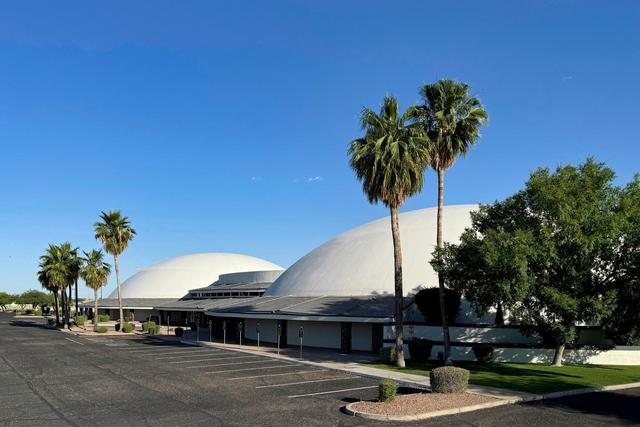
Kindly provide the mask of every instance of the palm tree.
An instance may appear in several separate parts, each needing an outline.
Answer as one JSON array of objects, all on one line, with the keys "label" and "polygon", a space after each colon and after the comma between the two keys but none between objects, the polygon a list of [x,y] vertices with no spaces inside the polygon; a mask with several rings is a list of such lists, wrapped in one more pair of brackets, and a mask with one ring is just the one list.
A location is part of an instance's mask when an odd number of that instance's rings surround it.
[{"label": "palm tree", "polygon": [[94,330],[96,330],[98,323],[98,290],[107,284],[108,278],[111,271],[110,265],[103,260],[103,254],[101,250],[92,250],[89,252],[84,252],[83,262],[79,274],[85,282],[86,286],[94,290],[94,319],[93,317]]},{"label": "palm tree", "polygon": [[[136,233],[127,217],[122,215],[120,211],[111,210],[106,214],[103,210],[100,215],[101,221],[94,223],[95,238],[101,242],[106,252],[113,255],[116,278],[117,290],[119,309],[120,324],[124,326],[124,319],[121,295],[118,258],[127,248],[129,241],[132,240]],[[123,326],[120,330],[124,332]]]},{"label": "palm tree", "polygon": [[[78,287],[79,273],[83,260],[78,254],[78,247],[70,250],[69,265],[70,280],[71,280],[75,290],[75,311],[77,314],[78,308]],[[71,285],[70,287],[69,300],[71,301],[72,298],[71,293]]]},{"label": "palm tree", "polygon": [[54,298],[54,305],[56,320],[56,325],[59,326],[60,324],[59,310],[58,297],[58,291],[56,287],[50,281],[43,264],[41,262],[40,267],[37,273],[38,280],[43,288],[49,291],[53,294]]},{"label": "palm tree", "polygon": [[[66,303],[65,289],[72,283],[73,254],[74,250],[69,242],[58,245],[50,244],[45,253],[40,259],[40,271],[39,275],[42,283],[46,283],[51,288],[61,293],[62,297],[62,309],[63,319],[62,326],[69,325],[69,312]],[[59,325],[59,319],[57,315],[57,320]]]},{"label": "palm tree", "polygon": [[403,308],[402,259],[398,212],[405,199],[421,191],[423,183],[424,164],[427,160],[426,140],[418,135],[412,135],[412,129],[405,126],[405,122],[412,113],[412,107],[402,116],[398,110],[397,100],[391,96],[385,96],[379,115],[368,108],[363,108],[360,121],[365,134],[362,138],[352,141],[349,150],[351,168],[355,171],[357,178],[362,181],[363,190],[371,203],[381,202],[390,209],[391,219],[391,227],[394,251],[395,311],[395,327],[397,358],[396,364],[400,367],[405,367],[403,348]]},{"label": "palm tree", "polygon": [[[435,83],[423,86],[420,91],[424,104],[414,109],[413,113],[414,123],[430,140],[428,162],[425,166],[429,166],[437,173],[438,181],[437,238],[436,244],[438,252],[443,246],[444,172],[451,168],[459,156],[465,156],[471,146],[475,144],[479,136],[479,128],[488,121],[488,115],[477,97],[470,96],[468,84],[451,80],[441,80]],[[439,276],[439,299],[445,351],[445,361],[450,365],[450,339],[445,310],[445,290],[443,278]]]}]

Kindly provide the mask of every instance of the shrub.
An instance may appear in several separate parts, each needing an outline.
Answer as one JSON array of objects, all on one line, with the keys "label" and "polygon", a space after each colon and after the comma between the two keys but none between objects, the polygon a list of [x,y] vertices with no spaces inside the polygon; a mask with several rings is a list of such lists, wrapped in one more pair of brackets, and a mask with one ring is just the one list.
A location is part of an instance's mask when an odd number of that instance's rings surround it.
[{"label": "shrub", "polygon": [[[419,310],[425,318],[426,323],[434,325],[442,325],[440,310],[439,299],[439,288],[426,288],[420,290],[415,297],[415,303]],[[455,322],[460,306],[461,298],[460,294],[450,289],[445,289],[445,310],[448,323],[451,324]]]},{"label": "shrub", "polygon": [[472,349],[477,361],[483,363],[488,363],[492,362],[494,349],[492,345],[484,343],[480,343],[472,345]]},{"label": "shrub", "polygon": [[107,314],[103,314],[105,315],[98,315],[98,322],[108,322],[110,320],[110,316]]},{"label": "shrub", "polygon": [[433,344],[430,340],[424,339],[415,339],[408,341],[408,345],[411,358],[412,362],[427,362],[430,358]]},{"label": "shrub", "polygon": [[131,323],[124,323],[123,328],[123,332],[128,333],[132,332],[135,328],[133,324]]},{"label": "shrub", "polygon": [[184,332],[184,329],[180,327],[178,327],[174,329],[175,336],[178,337],[182,337]]},{"label": "shrub", "polygon": [[384,379],[379,383],[378,388],[378,400],[381,402],[389,402],[394,400],[396,396],[397,392],[398,384],[390,379]]},{"label": "shrub", "polygon": [[149,322],[149,321],[142,323],[142,331],[144,332],[148,332],[150,324],[152,326],[156,326],[156,323],[153,321]]},{"label": "shrub", "polygon": [[159,327],[155,322],[151,322],[151,323],[148,327],[147,332],[148,330],[149,335],[157,335],[159,331]]},{"label": "shrub", "polygon": [[74,321],[77,326],[84,326],[84,325],[86,321],[86,316],[82,315],[79,315],[74,317]]},{"label": "shrub", "polygon": [[106,333],[107,331],[107,327],[105,326],[98,326],[95,330],[95,332],[102,333]]},{"label": "shrub", "polygon": [[433,392],[440,393],[459,393],[465,391],[467,387],[470,374],[466,369],[450,366],[449,366],[435,368],[430,371],[430,383]]},{"label": "shrub", "polygon": [[390,364],[394,364],[397,360],[397,353],[395,345],[394,346],[384,347],[383,346],[380,350],[380,354],[379,355],[382,362],[382,363],[392,365]]},{"label": "shrub", "polygon": [[33,315],[34,313],[35,312],[31,309],[26,309],[24,313],[26,315]]}]

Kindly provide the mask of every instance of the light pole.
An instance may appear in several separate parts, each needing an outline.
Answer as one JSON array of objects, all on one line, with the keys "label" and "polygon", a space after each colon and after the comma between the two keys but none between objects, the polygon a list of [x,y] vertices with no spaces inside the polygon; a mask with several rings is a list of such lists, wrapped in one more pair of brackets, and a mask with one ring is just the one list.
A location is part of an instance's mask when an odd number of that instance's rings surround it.
[{"label": "light pole", "polygon": [[302,326],[300,326],[299,330],[300,348],[300,360],[302,360],[302,356],[303,340],[304,331]]},{"label": "light pole", "polygon": [[280,347],[281,329],[281,323],[279,322],[277,322],[277,353],[279,356],[280,352]]}]

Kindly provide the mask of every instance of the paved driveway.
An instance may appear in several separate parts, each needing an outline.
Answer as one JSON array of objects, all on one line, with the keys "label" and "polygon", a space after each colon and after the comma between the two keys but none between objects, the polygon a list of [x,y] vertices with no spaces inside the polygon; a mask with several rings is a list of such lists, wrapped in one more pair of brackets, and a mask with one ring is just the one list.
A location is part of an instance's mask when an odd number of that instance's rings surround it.
[{"label": "paved driveway", "polygon": [[[194,347],[135,337],[79,337],[43,328],[40,323],[0,315],[0,425],[197,425],[373,425],[369,422],[342,414],[338,409],[346,403],[359,399],[373,399],[376,395],[376,381],[307,365],[224,349]],[[603,393],[524,405],[516,405],[435,420],[429,424],[442,425],[582,425],[604,423],[639,423],[640,390],[621,393]]]}]

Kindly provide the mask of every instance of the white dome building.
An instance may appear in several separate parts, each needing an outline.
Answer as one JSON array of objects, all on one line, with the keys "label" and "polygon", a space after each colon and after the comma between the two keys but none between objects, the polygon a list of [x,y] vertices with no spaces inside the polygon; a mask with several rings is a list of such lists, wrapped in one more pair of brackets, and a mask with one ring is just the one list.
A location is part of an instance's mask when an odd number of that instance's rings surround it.
[{"label": "white dome building", "polygon": [[[168,259],[152,265],[138,272],[124,281],[121,285],[122,299],[138,298],[143,299],[160,299],[165,298],[178,299],[183,297],[192,289],[204,287],[210,285],[218,280],[220,275],[231,273],[267,270],[282,270],[282,267],[262,259],[245,255],[229,253],[197,253]],[[110,299],[117,298],[117,288],[109,295]]]},{"label": "white dome building", "polygon": [[[264,296],[349,296],[394,295],[394,271],[392,238],[389,216],[355,228],[340,235],[318,247],[300,259],[282,274],[266,292]],[[403,287],[406,294],[414,292],[419,287],[437,287],[437,276],[429,264],[436,241],[436,230],[437,208],[427,208],[399,214],[401,243],[403,260]],[[458,242],[463,231],[471,225],[470,212],[479,208],[477,204],[444,206],[444,242]]]}]

